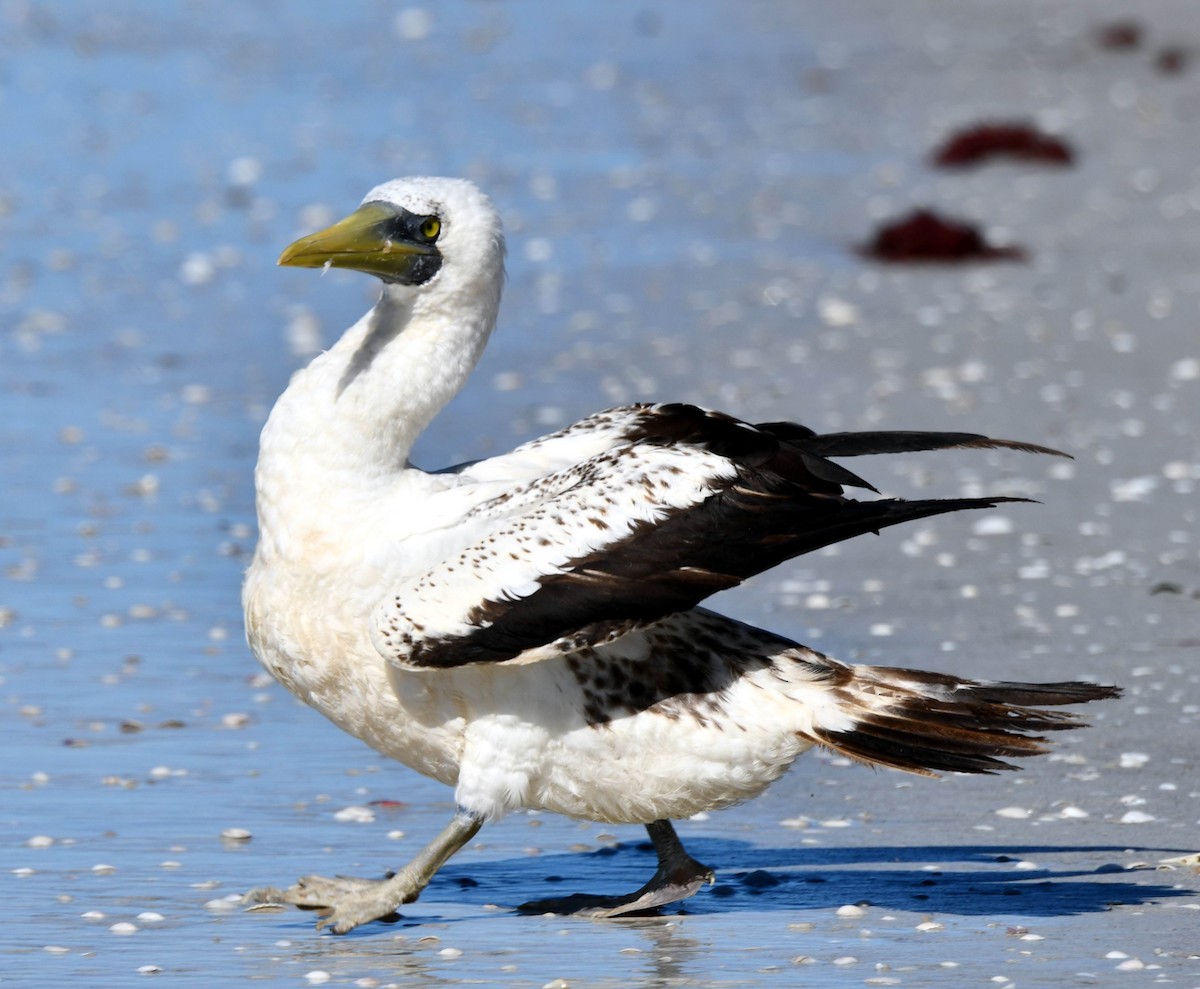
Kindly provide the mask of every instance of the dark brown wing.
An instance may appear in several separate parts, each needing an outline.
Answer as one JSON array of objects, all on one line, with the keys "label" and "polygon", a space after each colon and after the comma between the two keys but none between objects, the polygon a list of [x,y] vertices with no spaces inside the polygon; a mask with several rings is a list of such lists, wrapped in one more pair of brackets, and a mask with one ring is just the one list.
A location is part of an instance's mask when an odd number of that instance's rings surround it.
[{"label": "dark brown wing", "polygon": [[[499,529],[434,580],[470,580],[471,561],[507,551],[508,582],[493,582],[466,611],[439,622],[433,607],[414,617],[413,603],[402,588],[381,612],[375,631],[375,643],[389,660],[405,666],[445,668],[473,663],[536,659],[616,636],[635,627],[696,606],[707,597],[789,559],[827,545],[910,520],[1026,499],[1001,497],[924,500],[881,499],[862,502],[845,496],[845,487],[875,488],[828,457],[950,448],[1008,448],[1054,453],[1046,448],[962,433],[879,432],[819,434],[793,423],[752,424],[684,404],[642,407],[612,450],[575,468],[580,478],[549,508],[505,520]],[[597,514],[589,520],[605,530],[579,541],[580,512],[622,502],[635,490],[653,502],[656,485],[684,485],[695,497],[673,496],[670,505],[634,518]],[[679,477],[690,458],[695,464],[695,476]]]}]

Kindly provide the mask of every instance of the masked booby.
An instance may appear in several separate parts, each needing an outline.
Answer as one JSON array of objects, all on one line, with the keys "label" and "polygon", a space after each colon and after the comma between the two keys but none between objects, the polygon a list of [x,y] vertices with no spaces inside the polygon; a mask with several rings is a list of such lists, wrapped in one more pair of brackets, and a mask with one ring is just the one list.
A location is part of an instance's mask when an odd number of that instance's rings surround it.
[{"label": "masked booby", "polygon": [[883,431],[822,434],[793,423],[751,423],[686,404],[641,404],[606,410],[506,454],[433,474],[408,462],[414,440],[469,376],[495,325],[503,281],[505,242],[498,213],[480,189],[460,179],[410,178],[380,184],[347,219],[290,245],[278,260],[283,266],[353,268],[381,279],[381,299],[330,348],[293,376],[262,431],[256,481],[259,541],[243,592],[248,643],[262,664],[295,695],[379,752],[454,788],[458,812],[413,861],[385,879],[306,876],[287,889],[255,889],[249,899],[318,909],[322,925],[340,933],[391,914],[418,897],[436,871],[487,822],[517,809],[538,809],[602,822],[645,824],[658,856],[659,870],[641,890],[622,896],[579,895],[524,904],[524,909],[608,916],[647,911],[694,894],[714,873],[688,855],[669,821],[750,799],[781,775],[802,752],[817,744],[865,762],[917,772],[990,773],[1014,767],[1006,759],[1043,752],[1046,732],[1080,726],[1075,716],[1047,708],[1117,696],[1118,689],[1086,683],[979,682],[915,670],[846,665],[797,643],[699,607],[705,598],[804,552],[909,520],[1020,499],[856,500],[845,489],[875,489],[835,460],[865,454],[991,447],[1053,454],[1046,448],[966,433]]}]

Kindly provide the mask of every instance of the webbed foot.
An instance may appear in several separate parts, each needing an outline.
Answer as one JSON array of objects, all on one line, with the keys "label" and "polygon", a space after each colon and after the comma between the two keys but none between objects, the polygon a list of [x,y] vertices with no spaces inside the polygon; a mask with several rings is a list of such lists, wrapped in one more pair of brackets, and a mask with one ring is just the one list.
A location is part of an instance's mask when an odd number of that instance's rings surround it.
[{"label": "webbed foot", "polygon": [[335,933],[345,933],[358,926],[375,920],[389,922],[398,919],[397,909],[401,904],[415,901],[421,892],[420,888],[407,890],[393,885],[393,876],[378,880],[344,876],[327,877],[311,875],[301,878],[289,888],[263,887],[252,890],[246,894],[243,901],[251,906],[292,905],[301,909],[317,911],[321,918],[316,925],[319,930],[329,928]]},{"label": "webbed foot", "polygon": [[264,887],[251,890],[242,900],[253,909],[271,905],[290,905],[319,912],[318,930],[328,929],[337,934],[343,934],[372,921],[396,920],[398,907],[417,899],[441,865],[477,833],[483,821],[461,811],[443,831],[404,868],[382,879],[370,879],[343,876],[327,877],[312,875],[303,877],[289,888]]},{"label": "webbed foot", "polygon": [[659,859],[658,869],[650,881],[636,892],[622,896],[608,896],[577,893],[567,896],[535,900],[522,904],[517,910],[522,913],[551,913],[596,918],[608,918],[651,913],[666,905],[686,899],[696,894],[702,886],[716,881],[714,872],[688,855],[670,823],[666,821],[658,821],[646,826]]}]

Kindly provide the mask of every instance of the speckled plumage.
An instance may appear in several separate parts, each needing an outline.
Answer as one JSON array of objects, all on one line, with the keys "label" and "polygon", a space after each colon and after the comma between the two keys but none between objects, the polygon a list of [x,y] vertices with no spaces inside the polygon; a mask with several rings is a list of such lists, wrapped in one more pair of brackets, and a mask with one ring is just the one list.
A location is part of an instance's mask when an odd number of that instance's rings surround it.
[{"label": "speckled plumage", "polygon": [[[703,869],[683,855],[665,821],[749,799],[780,776],[803,750],[822,743],[864,759],[914,770],[1010,768],[999,757],[1040,752],[1038,732],[1077,724],[1068,717],[1021,705],[1069,703],[1112,695],[1109,689],[1076,684],[1038,692],[1028,685],[983,685],[909,671],[849,667],[780,637],[696,607],[703,599],[801,552],[907,520],[1009,499],[855,500],[843,488],[871,486],[828,457],[958,447],[1040,448],[957,433],[818,434],[790,422],[754,425],[686,405],[640,405],[608,410],[501,456],[442,473],[425,473],[406,460],[414,439],[469,375],[495,323],[503,278],[504,243],[498,215],[478,189],[461,180],[419,179],[390,182],[370,192],[353,237],[372,239],[369,271],[385,271],[382,300],[329,350],[295,375],[263,430],[257,474],[260,542],[243,591],[249,643],[263,664],[293,693],[378,751],[453,787],[465,821],[431,852],[434,869],[483,821],[525,807],[607,822],[651,824],[664,875],[693,892]],[[339,931],[418,895],[431,870],[398,892],[335,889],[335,903],[314,902],[316,881],[295,887],[289,902],[328,906]],[[381,230],[422,228],[422,217],[439,221],[435,239],[398,247]],[[336,264],[359,266],[329,246],[328,231],[297,243],[316,266],[322,236]]]}]

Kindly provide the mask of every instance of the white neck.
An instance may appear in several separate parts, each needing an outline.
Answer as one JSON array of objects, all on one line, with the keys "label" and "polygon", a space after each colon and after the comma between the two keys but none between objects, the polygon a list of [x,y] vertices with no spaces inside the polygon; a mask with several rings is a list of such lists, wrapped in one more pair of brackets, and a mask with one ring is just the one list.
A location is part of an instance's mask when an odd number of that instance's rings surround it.
[{"label": "white neck", "polygon": [[436,414],[464,384],[478,360],[496,321],[502,276],[460,284],[448,279],[432,291],[387,284],[377,305],[345,333],[333,347],[295,375],[274,408],[262,433],[256,476],[260,530],[264,536],[308,505],[326,503],[340,491],[358,492],[405,469],[413,443]]},{"label": "white neck", "polygon": [[[290,431],[303,430],[307,444],[319,440],[311,455],[327,460],[330,467],[367,471],[392,471],[404,465],[415,440],[442,407],[461,389],[475,366],[494,327],[500,293],[478,299],[474,305],[437,306],[438,296],[421,296],[397,286],[386,286],[378,303],[328,351],[294,376],[270,419],[287,419]],[[267,428],[281,429],[282,423],[271,422]]]}]

